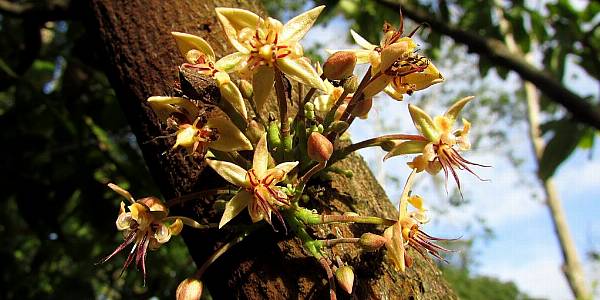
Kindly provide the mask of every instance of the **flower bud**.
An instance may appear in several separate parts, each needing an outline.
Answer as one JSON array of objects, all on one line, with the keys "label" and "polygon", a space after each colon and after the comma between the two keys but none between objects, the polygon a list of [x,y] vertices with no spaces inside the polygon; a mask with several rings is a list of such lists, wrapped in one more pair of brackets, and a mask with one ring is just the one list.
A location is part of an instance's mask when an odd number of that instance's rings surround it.
[{"label": "flower bud", "polygon": [[240,91],[242,95],[245,99],[252,99],[253,93],[253,87],[251,83],[247,80],[242,80],[239,80],[238,85]]},{"label": "flower bud", "polygon": [[343,121],[335,121],[330,124],[329,129],[331,132],[338,133],[344,132],[349,126],[347,122]]},{"label": "flower bud", "polygon": [[333,146],[331,142],[327,138],[321,134],[317,132],[312,132],[308,138],[307,151],[310,158],[316,161],[321,162],[327,161],[331,156],[333,152]]},{"label": "flower bud", "polygon": [[388,240],[384,237],[376,234],[370,233],[364,233],[360,238],[358,243],[364,250],[369,252],[374,251],[376,251],[383,246],[384,246],[387,241]]},{"label": "flower bud", "polygon": [[307,102],[304,107],[304,110],[306,118],[310,120],[314,120],[315,116],[315,106],[313,103],[309,102]]},{"label": "flower bud", "polygon": [[362,119],[366,119],[371,108],[372,108],[373,100],[372,98],[364,98],[358,102],[352,112],[352,114]]},{"label": "flower bud", "polygon": [[355,67],[357,59],[356,55],[352,52],[346,51],[338,51],[330,56],[324,64],[323,67],[323,74],[327,79],[334,80],[340,80],[345,79],[351,76]]},{"label": "flower bud", "polygon": [[352,291],[354,279],[354,274],[352,269],[348,266],[342,266],[336,270],[335,275],[336,279],[339,284],[341,288],[349,294],[352,294]]},{"label": "flower bud", "polygon": [[201,298],[203,288],[203,284],[200,280],[193,278],[187,278],[180,283],[177,288],[176,293],[176,300],[197,300]]},{"label": "flower bud", "polygon": [[345,80],[343,84],[344,91],[346,91],[349,93],[354,93],[357,89],[359,84],[358,79],[359,78],[355,75],[352,75]]}]

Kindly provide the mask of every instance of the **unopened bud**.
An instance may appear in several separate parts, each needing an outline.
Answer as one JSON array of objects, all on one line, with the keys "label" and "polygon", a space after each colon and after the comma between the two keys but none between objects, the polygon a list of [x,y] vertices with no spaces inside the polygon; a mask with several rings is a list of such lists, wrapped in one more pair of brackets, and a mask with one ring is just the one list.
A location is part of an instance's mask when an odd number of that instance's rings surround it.
[{"label": "unopened bud", "polygon": [[355,75],[352,75],[345,80],[343,84],[344,91],[348,92],[349,93],[354,93],[357,89],[359,84],[358,79],[359,78]]},{"label": "unopened bud", "polygon": [[241,93],[244,98],[248,99],[252,99],[253,93],[253,87],[251,83],[249,81],[245,80],[241,80],[238,82],[238,86]]},{"label": "unopened bud", "polygon": [[193,278],[187,278],[180,283],[177,288],[176,293],[176,300],[197,300],[201,298],[203,288],[203,284],[200,280]]},{"label": "unopened bud", "polygon": [[338,51],[330,56],[324,64],[323,67],[323,74],[327,79],[334,80],[341,80],[349,77],[352,75],[357,59],[356,55],[352,52],[346,51]]},{"label": "unopened bud", "polygon": [[313,103],[309,102],[307,102],[304,106],[304,110],[306,118],[310,120],[314,120],[315,116],[315,106]]},{"label": "unopened bud", "polygon": [[348,266],[342,266],[336,270],[335,275],[336,279],[339,284],[341,288],[349,294],[353,294],[352,293],[354,278],[354,273],[352,269]]},{"label": "unopened bud", "polygon": [[380,248],[386,244],[387,240],[385,237],[375,234],[371,233],[365,233],[360,237],[358,245],[359,244],[365,251],[376,251]]},{"label": "unopened bud", "polygon": [[327,161],[331,156],[333,152],[333,145],[326,137],[321,134],[317,132],[312,132],[308,138],[307,151],[310,158],[316,161],[321,162]]},{"label": "unopened bud", "polygon": [[373,100],[372,98],[364,98],[358,102],[352,112],[352,114],[359,117],[360,118],[364,119],[367,117],[370,110],[372,108]]},{"label": "unopened bud", "polygon": [[347,122],[343,121],[333,121],[329,127],[329,131],[336,133],[340,133],[345,131],[349,126]]},{"label": "unopened bud", "polygon": [[246,135],[250,141],[254,144],[256,144],[260,139],[263,135],[265,131],[265,129],[263,125],[254,120],[251,120],[248,125],[246,132]]}]

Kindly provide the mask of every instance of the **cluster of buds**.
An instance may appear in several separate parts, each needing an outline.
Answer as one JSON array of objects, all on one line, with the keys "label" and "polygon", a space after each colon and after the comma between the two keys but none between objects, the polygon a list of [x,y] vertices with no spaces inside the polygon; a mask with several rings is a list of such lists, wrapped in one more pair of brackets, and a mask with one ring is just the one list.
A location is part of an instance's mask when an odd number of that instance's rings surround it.
[{"label": "cluster of buds", "polygon": [[[415,31],[405,36],[402,30],[385,23],[382,39],[378,45],[372,44],[352,30],[351,34],[361,49],[330,50],[331,55],[321,67],[305,57],[300,42],[325,7],[319,6],[293,18],[285,24],[273,18],[264,18],[246,10],[231,8],[216,8],[216,15],[234,52],[219,58],[205,38],[186,33],[171,32],[183,61],[179,70],[214,79],[222,98],[213,103],[205,103],[182,90],[175,96],[152,96],[146,100],[161,122],[166,137],[172,137],[171,151],[181,151],[203,161],[227,182],[215,194],[222,195],[231,194],[224,207],[214,206],[222,211],[217,228],[240,234],[214,253],[194,276],[181,282],[177,290],[177,299],[199,299],[204,284],[199,279],[212,262],[247,235],[249,231],[239,229],[237,217],[246,209],[252,223],[267,223],[275,229],[290,226],[292,233],[303,241],[307,251],[319,261],[327,273],[333,292],[336,280],[343,290],[351,295],[354,282],[354,271],[336,256],[337,266],[331,263],[331,254],[324,249],[342,243],[351,243],[365,251],[379,251],[385,249],[390,262],[400,272],[413,265],[407,249],[412,248],[425,257],[433,256],[443,260],[441,253],[450,251],[434,243],[441,240],[425,233],[421,228],[428,221],[422,198],[410,193],[416,176],[424,170],[433,175],[443,169],[447,179],[450,172],[461,189],[456,169],[473,172],[469,167],[476,164],[464,159],[460,153],[470,148],[468,137],[471,124],[463,118],[461,130],[452,129],[458,114],[473,97],[458,100],[444,115],[433,118],[415,105],[409,104],[408,109],[418,133],[384,135],[353,144],[339,143],[340,138],[356,118],[367,118],[374,101],[382,92],[398,100],[443,81],[443,77],[431,61],[417,51],[417,43],[411,38]],[[331,165],[357,150],[366,147],[381,147],[388,152],[384,159],[397,156],[416,155],[408,165],[411,172],[400,200],[398,220],[391,220],[375,216],[361,216],[351,212],[340,215],[327,215],[303,208],[302,204],[311,199],[304,191],[310,181],[327,172],[349,173]],[[156,249],[180,232],[184,224],[197,228],[212,228],[184,217],[171,217],[165,204],[157,198],[151,197],[136,200],[126,191],[114,185],[109,186],[131,202],[128,212],[122,202],[116,228],[125,232],[125,240],[105,261],[130,244],[135,244],[124,266],[135,260],[145,273],[146,249]],[[333,223],[362,223],[380,225],[379,232],[364,232],[360,236],[321,240],[311,236],[310,226]],[[292,116],[288,110],[292,105],[291,90],[297,88],[299,112]],[[267,99],[275,94],[279,114],[266,111]],[[368,70],[361,80],[355,72],[357,64],[369,64]],[[409,204],[417,210],[409,212]]]}]

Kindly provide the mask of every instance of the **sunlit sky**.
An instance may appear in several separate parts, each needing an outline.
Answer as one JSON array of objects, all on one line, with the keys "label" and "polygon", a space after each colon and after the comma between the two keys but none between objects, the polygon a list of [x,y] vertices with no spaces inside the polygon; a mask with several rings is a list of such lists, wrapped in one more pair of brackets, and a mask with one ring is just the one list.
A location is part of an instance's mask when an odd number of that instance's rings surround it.
[{"label": "sunlit sky", "polygon": [[[503,125],[508,137],[509,145],[494,145],[485,140],[475,149],[465,155],[468,160],[490,165],[494,167],[476,169],[481,177],[491,180],[484,182],[465,172],[460,174],[464,196],[471,203],[455,208],[448,204],[449,195],[431,180],[426,178],[414,189],[416,193],[423,195],[432,210],[439,209],[446,210],[445,214],[439,215],[432,213],[433,222],[425,226],[425,230],[434,235],[445,237],[463,236],[468,238],[483,231],[476,219],[482,217],[495,234],[492,239],[479,238],[474,247],[476,264],[473,270],[478,274],[490,275],[505,281],[514,281],[521,290],[532,296],[553,299],[573,299],[561,269],[562,259],[547,208],[542,202],[543,194],[534,175],[535,166],[525,124],[519,124]],[[579,150],[560,167],[554,178],[567,215],[568,224],[575,240],[581,259],[587,259],[586,252],[600,249],[600,220],[597,216],[600,209],[600,174],[599,150],[597,146],[592,152]],[[354,141],[358,141],[380,134],[378,124],[383,120],[397,120],[401,117],[396,130],[404,130],[396,133],[414,133],[405,103],[398,103],[382,95],[375,102],[369,120],[355,122],[349,130]],[[408,158],[393,158],[382,164],[383,151],[376,149],[361,151],[392,200],[397,202],[400,191],[398,185],[384,178],[394,176],[403,181],[410,171],[405,166]],[[327,48],[338,49],[353,47],[346,39],[349,28],[343,18],[337,17],[326,25],[313,28],[304,41],[305,48],[318,42]],[[570,81],[569,87],[582,95],[594,94],[598,98],[598,83],[579,75],[577,80]],[[509,147],[525,162],[516,169],[506,157],[492,150],[496,148]],[[494,76],[488,79],[492,84],[510,89],[518,88],[518,77],[510,76],[508,81],[503,81]],[[443,103],[431,103],[427,108],[431,114],[444,113]],[[598,272],[585,263],[588,279],[598,279]],[[441,93],[441,84],[422,92],[436,94]],[[465,85],[447,77],[445,85]],[[443,75],[457,70],[446,70],[436,63]],[[578,68],[571,66],[568,71],[571,75],[579,72]],[[451,180],[448,185],[451,194],[454,184]],[[465,109],[477,109],[475,103]],[[437,178],[443,180],[443,174]]]}]

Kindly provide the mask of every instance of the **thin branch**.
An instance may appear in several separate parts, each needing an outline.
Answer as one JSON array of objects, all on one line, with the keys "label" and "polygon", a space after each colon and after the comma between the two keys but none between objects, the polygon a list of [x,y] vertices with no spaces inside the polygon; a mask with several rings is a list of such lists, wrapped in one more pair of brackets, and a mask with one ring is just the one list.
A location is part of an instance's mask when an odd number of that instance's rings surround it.
[{"label": "thin branch", "polygon": [[[454,26],[444,21],[438,20],[426,11],[410,3],[403,2],[402,7],[403,15],[419,23],[428,23],[433,30],[450,37],[456,42],[468,46],[469,50],[487,58],[498,66],[504,67],[517,73],[525,80],[532,82],[535,86],[551,100],[563,106],[578,120],[600,130],[600,108],[591,104],[581,97],[566,88],[560,81],[549,74],[537,68],[521,57],[515,55],[509,51],[504,43],[496,39],[483,37],[473,32],[464,30]],[[387,0],[375,0],[377,3],[396,11],[400,8],[400,4]]]}]

